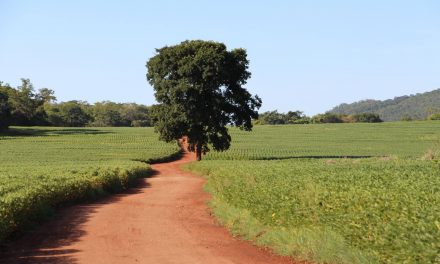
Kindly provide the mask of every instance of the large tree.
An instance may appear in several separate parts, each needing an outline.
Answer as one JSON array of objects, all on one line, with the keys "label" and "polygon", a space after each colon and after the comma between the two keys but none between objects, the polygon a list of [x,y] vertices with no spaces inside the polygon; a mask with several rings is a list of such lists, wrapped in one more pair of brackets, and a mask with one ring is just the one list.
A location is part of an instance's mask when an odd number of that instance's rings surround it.
[{"label": "large tree", "polygon": [[49,103],[57,99],[53,96],[54,92],[52,90],[45,88],[40,89],[36,94],[32,84],[29,79],[21,79],[22,85],[15,88],[10,87],[6,90],[8,94],[8,101],[10,109],[11,115],[11,125],[44,125],[47,123],[46,118],[46,114],[44,110],[44,104]]},{"label": "large tree", "polygon": [[166,46],[156,50],[157,54],[147,62],[147,80],[153,86],[158,104],[152,107],[152,116],[155,128],[160,134],[160,139],[169,142],[186,136],[188,140],[188,150],[196,153],[197,160],[212,148],[217,151],[227,150],[230,146],[231,138],[228,132],[227,125],[236,126],[243,130],[250,131],[252,127],[252,119],[258,118],[258,111],[262,101],[258,96],[253,96],[243,87],[252,74],[248,70],[249,63],[245,49],[234,49],[229,52],[224,44],[211,41],[193,40],[195,41],[186,41],[174,46]]}]

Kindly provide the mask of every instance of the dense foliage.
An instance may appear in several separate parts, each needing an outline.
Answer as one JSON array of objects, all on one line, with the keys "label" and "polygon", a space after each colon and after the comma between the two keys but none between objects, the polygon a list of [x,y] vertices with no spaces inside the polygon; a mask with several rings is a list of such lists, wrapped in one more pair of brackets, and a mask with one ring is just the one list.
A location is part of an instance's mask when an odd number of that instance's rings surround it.
[{"label": "dense foliage", "polygon": [[437,114],[431,114],[429,117],[428,115],[428,120],[440,120],[440,113],[435,113]]},{"label": "dense foliage", "polygon": [[377,123],[382,121],[378,114],[370,113],[366,113],[354,114],[350,115],[329,113],[329,112],[322,114],[318,114],[312,117],[305,116],[302,111],[290,111],[286,113],[279,113],[277,110],[273,111],[264,112],[259,115],[258,119],[254,121],[254,124],[259,125],[271,125],[294,124],[309,124],[332,123]]},{"label": "dense foliage", "polygon": [[440,113],[440,89],[438,89],[433,91],[414,95],[397,97],[396,98],[382,101],[378,100],[365,100],[349,104],[343,103],[329,111],[335,114],[344,114],[348,115],[352,114],[369,113],[377,113],[385,121],[396,121],[404,119],[420,120],[425,119],[431,114]]},{"label": "dense foliage", "polygon": [[[8,122],[11,125],[32,125],[45,124],[46,115],[43,107],[45,103],[49,103],[54,99],[52,90],[46,88],[42,88],[37,93],[28,79],[22,79],[22,84],[16,88],[12,88],[10,85],[0,82],[0,99],[3,109],[8,109],[8,113],[9,117]],[[0,122],[4,122],[3,116],[0,116],[2,118]]]},{"label": "dense foliage", "polygon": [[135,178],[148,176],[149,170],[148,162],[162,159],[176,155],[179,151],[177,144],[167,144],[159,141],[151,128],[95,128],[91,129],[77,128],[13,128],[6,133],[0,135],[0,240],[40,219],[50,212],[54,207],[64,203],[93,198],[111,192],[117,192],[127,188]]},{"label": "dense foliage", "polygon": [[154,89],[156,99],[159,104],[155,105],[153,109],[154,126],[159,133],[162,140],[169,142],[187,136],[189,150],[196,152],[198,161],[201,157],[201,154],[209,151],[210,147],[218,151],[223,151],[229,148],[231,139],[226,126],[233,125],[247,131],[252,130],[252,119],[258,117],[257,109],[261,106],[261,99],[257,96],[253,96],[243,87],[252,74],[248,70],[249,63],[245,49],[234,49],[229,52],[224,44],[211,41],[193,40],[195,41],[186,41],[174,46],[166,46],[156,50],[157,54],[147,61],[147,79]]},{"label": "dense foliage", "polygon": [[45,106],[48,121],[51,125],[56,126],[79,127],[87,126],[100,127],[111,127],[126,126],[139,127],[150,126],[152,125],[150,117],[150,107],[133,103],[117,103],[106,101],[96,103],[92,105],[82,101],[68,101],[68,102],[49,104]]},{"label": "dense foliage", "polygon": [[280,113],[276,110],[272,111],[269,111],[261,113],[258,118],[254,123],[256,124],[263,125],[268,125],[291,124],[303,124],[310,123],[310,118],[304,115],[304,113],[300,111],[290,111],[284,114],[285,113]]},{"label": "dense foliage", "polygon": [[361,113],[357,114],[349,115],[348,118],[352,118],[354,123],[355,122],[370,123],[375,123],[382,122],[382,120],[378,114],[370,113]]},{"label": "dense foliage", "polygon": [[90,104],[84,101],[72,101],[56,103],[56,98],[53,91],[46,88],[41,88],[37,93],[28,79],[22,79],[22,85],[16,88],[0,82],[0,129],[6,128],[9,125],[38,125],[68,127],[77,127],[92,126],[97,127],[120,126],[131,126],[138,127],[151,126],[150,107],[133,103],[117,103],[106,101]]},{"label": "dense foliage", "polygon": [[325,113],[323,114],[318,114],[312,117],[311,122],[312,123],[343,123],[343,120],[341,115],[329,113]]},{"label": "dense foliage", "polygon": [[0,131],[3,130],[7,129],[9,127],[10,119],[10,111],[8,103],[8,94],[2,89],[1,82],[0,85]]},{"label": "dense foliage", "polygon": [[238,142],[229,150],[222,153],[209,153],[204,162],[191,164],[189,168],[208,176],[208,188],[214,196],[214,208],[224,223],[249,239],[273,248],[280,253],[303,257],[319,263],[433,263],[440,250],[440,153],[435,150],[440,148],[440,123],[427,121],[372,124],[334,124],[291,126],[257,126],[251,135],[234,130],[231,135]]},{"label": "dense foliage", "polygon": [[328,112],[324,114],[320,114],[316,115],[311,118],[311,123],[376,123],[383,122],[379,116],[378,114],[370,113],[363,113],[347,115],[343,114],[336,114]]}]

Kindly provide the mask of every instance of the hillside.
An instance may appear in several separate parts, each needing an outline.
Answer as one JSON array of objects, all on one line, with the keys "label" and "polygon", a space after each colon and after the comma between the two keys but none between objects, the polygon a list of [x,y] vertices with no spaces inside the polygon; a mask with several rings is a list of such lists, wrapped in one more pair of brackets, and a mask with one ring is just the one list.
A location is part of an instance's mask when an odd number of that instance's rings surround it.
[{"label": "hillside", "polygon": [[410,117],[412,119],[425,119],[430,114],[434,112],[440,112],[440,88],[432,91],[424,93],[419,93],[414,95],[395,97],[396,98],[382,101],[369,99],[356,102],[350,104],[344,103],[337,106],[330,110],[329,112],[339,114],[351,114],[366,113],[366,112],[379,114],[384,121],[395,121]]}]

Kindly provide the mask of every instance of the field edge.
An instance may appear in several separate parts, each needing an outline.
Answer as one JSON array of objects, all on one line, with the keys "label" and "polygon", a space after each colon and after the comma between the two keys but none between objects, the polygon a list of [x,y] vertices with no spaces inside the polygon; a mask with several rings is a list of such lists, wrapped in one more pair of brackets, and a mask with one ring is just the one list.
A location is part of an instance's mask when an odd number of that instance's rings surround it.
[{"label": "field edge", "polygon": [[259,222],[248,210],[231,205],[222,199],[210,188],[209,175],[194,168],[191,163],[181,166],[183,170],[188,171],[194,174],[207,179],[204,189],[211,195],[211,199],[208,203],[209,208],[216,220],[230,232],[234,236],[248,241],[257,246],[270,249],[276,254],[283,256],[288,256],[306,263],[345,264],[368,264],[379,263],[378,259],[372,255],[352,246],[341,236],[329,228],[324,227],[320,228],[313,227],[285,228],[267,226]]},{"label": "field edge", "polygon": [[0,209],[0,246],[10,241],[18,238],[28,231],[37,227],[42,223],[54,215],[58,209],[76,204],[92,202],[110,195],[123,192],[136,185],[138,179],[151,177],[154,173],[150,164],[165,162],[176,160],[181,157],[181,149],[169,155],[145,160],[132,160],[137,162],[136,166],[126,168],[122,167],[110,168],[96,168],[99,174],[91,178],[84,177],[81,182],[74,182],[64,185],[62,189],[52,191],[43,197],[40,196],[38,191],[31,192],[25,197],[6,199],[0,200],[1,204]]}]

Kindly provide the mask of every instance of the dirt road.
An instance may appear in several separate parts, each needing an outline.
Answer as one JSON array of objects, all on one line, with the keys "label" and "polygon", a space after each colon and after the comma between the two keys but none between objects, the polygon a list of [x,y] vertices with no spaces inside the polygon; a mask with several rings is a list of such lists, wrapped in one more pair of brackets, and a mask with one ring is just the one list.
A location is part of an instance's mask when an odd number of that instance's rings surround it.
[{"label": "dirt road", "polygon": [[178,165],[194,160],[192,155],[184,154],[183,158],[174,162],[153,165],[156,174],[152,178],[142,179],[138,187],[126,193],[112,196],[92,204],[74,206],[61,210],[55,217],[33,232],[2,249],[5,253],[0,259],[0,263],[69,263],[97,264],[161,263],[292,263],[289,259],[275,256],[264,250],[254,247],[248,243],[232,237],[223,227],[219,226],[210,214],[206,204],[209,197],[203,190],[204,179],[181,171]]}]

